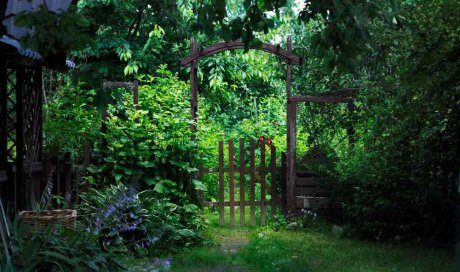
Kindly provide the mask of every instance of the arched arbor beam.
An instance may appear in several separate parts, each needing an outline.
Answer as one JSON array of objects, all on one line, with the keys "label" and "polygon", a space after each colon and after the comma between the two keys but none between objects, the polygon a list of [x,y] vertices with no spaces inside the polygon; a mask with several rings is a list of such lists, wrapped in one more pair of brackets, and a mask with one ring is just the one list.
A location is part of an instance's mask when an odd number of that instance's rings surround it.
[{"label": "arched arbor beam", "polygon": [[[205,57],[227,50],[244,49],[246,45],[241,41],[233,41],[229,42],[224,42],[220,43],[204,48],[193,53],[187,57],[181,60],[181,65],[184,66],[189,65],[193,62]],[[292,64],[299,65],[302,63],[302,59],[298,56],[289,51],[284,50],[278,45],[274,45],[263,43],[261,47],[250,47],[250,49],[261,50],[278,56],[288,61]]]}]

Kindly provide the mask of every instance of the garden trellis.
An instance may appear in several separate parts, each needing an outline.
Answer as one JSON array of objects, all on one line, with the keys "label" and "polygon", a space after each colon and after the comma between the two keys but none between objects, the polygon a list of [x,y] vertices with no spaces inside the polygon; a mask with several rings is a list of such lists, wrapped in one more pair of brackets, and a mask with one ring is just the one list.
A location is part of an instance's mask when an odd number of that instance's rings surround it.
[{"label": "garden trellis", "polygon": [[[286,201],[285,205],[286,211],[293,214],[299,212],[304,207],[306,202],[310,208],[310,203],[320,203],[327,202],[322,198],[306,196],[309,201],[305,201],[304,195],[300,199],[298,195],[304,191],[298,188],[306,186],[313,188],[318,187],[318,181],[314,175],[310,175],[306,178],[304,173],[296,171],[296,123],[297,103],[304,102],[331,103],[347,103],[350,110],[354,111],[354,106],[352,96],[358,91],[352,88],[333,91],[323,93],[300,96],[294,96],[291,94],[292,84],[292,65],[302,65],[302,58],[293,53],[292,48],[292,41],[289,35],[286,42],[287,46],[286,50],[282,49],[280,45],[274,45],[263,43],[257,47],[249,47],[249,49],[258,49],[278,56],[286,61],[286,65],[287,127],[287,137],[286,170],[283,179],[285,183],[286,193],[285,197]],[[191,128],[196,133],[197,125],[198,87],[198,80],[197,76],[198,66],[198,61],[202,58],[227,50],[243,49],[248,48],[242,41],[234,41],[218,43],[205,48],[199,48],[197,42],[192,37],[191,44],[191,54],[187,57],[181,60],[181,65],[186,66],[190,66],[190,77],[191,91],[190,102],[192,123]],[[352,142],[353,127],[351,127],[348,131]],[[317,204],[320,206],[326,204]]]},{"label": "garden trellis", "polygon": [[[0,33],[0,50],[1,54],[0,63],[0,192],[7,211],[14,212],[25,209],[30,205],[32,198],[39,199],[42,191],[45,187],[46,169],[44,158],[42,138],[43,132],[43,121],[42,110],[43,92],[42,88],[43,82],[42,72],[44,67],[63,72],[75,68],[75,64],[67,58],[65,52],[58,52],[43,58],[39,53],[24,47],[19,43],[20,39],[30,32],[30,29],[16,26],[14,22],[16,15],[23,11],[35,11],[44,2],[39,0],[25,1],[9,0],[0,2],[0,13],[4,18],[2,22],[6,29],[6,33]],[[47,7],[50,11],[58,12],[67,10],[72,2],[68,0],[64,1],[55,0],[53,1],[46,1]]]}]

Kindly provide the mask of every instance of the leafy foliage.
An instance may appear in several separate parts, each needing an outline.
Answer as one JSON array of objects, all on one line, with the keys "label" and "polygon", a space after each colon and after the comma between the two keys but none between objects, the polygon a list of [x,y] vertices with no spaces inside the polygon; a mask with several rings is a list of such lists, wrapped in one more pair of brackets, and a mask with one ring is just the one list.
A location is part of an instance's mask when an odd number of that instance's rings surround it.
[{"label": "leafy foliage", "polygon": [[185,45],[184,41],[189,39],[186,21],[191,15],[187,15],[187,6],[186,1],[180,2],[163,0],[159,1],[148,0],[144,1],[135,0],[123,1],[103,1],[83,0],[78,2],[77,7],[78,12],[86,17],[90,22],[88,33],[94,38],[94,42],[83,49],[73,53],[79,64],[80,73],[79,77],[93,88],[99,87],[103,79],[120,81],[125,77],[132,79],[141,74],[154,74],[161,64],[167,63],[172,70],[177,70],[180,53]]},{"label": "leafy foliage", "polygon": [[[63,89],[73,99],[57,95],[49,105],[47,148],[55,150],[74,150],[82,140],[88,138],[98,144],[103,137],[107,145],[95,151],[89,179],[94,189],[104,191],[101,202],[97,206],[99,210],[107,209],[110,204],[114,182],[138,186],[135,210],[142,219],[144,209],[156,220],[149,221],[154,232],[161,229],[167,233],[155,249],[198,241],[202,222],[197,209],[197,192],[209,188],[206,198],[216,198],[216,179],[198,181],[194,178],[198,162],[214,168],[217,159],[217,141],[240,138],[252,138],[264,135],[271,138],[279,151],[283,151],[286,140],[284,63],[258,51],[221,53],[200,61],[199,78],[200,82],[197,142],[191,141],[187,77],[187,69],[179,69],[177,60],[188,53],[187,41],[193,34],[201,44],[240,38],[253,48],[262,40],[276,44],[292,34],[295,52],[305,60],[302,66],[293,68],[293,95],[317,93],[347,87],[357,87],[359,91],[354,102],[355,112],[350,114],[346,106],[309,104],[298,106],[297,155],[299,159],[319,146],[331,162],[324,170],[343,213],[337,220],[355,230],[361,236],[383,240],[427,240],[434,243],[450,242],[453,235],[453,203],[459,198],[456,190],[459,168],[459,66],[458,49],[459,40],[458,1],[449,0],[423,1],[306,1],[302,8],[291,1],[233,1],[213,0],[191,5],[185,1],[79,1],[79,11],[91,20],[91,32],[96,40],[95,44],[73,54],[84,63],[79,78],[94,87],[104,78],[129,80],[135,77],[141,80],[139,108],[133,108],[131,94],[120,89],[112,93],[114,104],[108,107],[107,133],[100,135],[93,132],[100,126],[92,108],[94,91]],[[116,239],[107,232],[111,226],[121,226],[123,222],[112,219],[104,231],[105,238]],[[349,140],[347,130],[352,124],[354,141]],[[65,127],[70,132],[60,133],[59,127]],[[196,34],[194,30],[202,30],[206,35]],[[168,63],[172,73],[161,63]],[[151,234],[139,233],[140,238]]]},{"label": "leafy foliage", "polygon": [[[382,37],[380,54],[386,54],[387,64],[375,71],[385,72],[379,78],[385,83],[378,87],[369,82],[368,88],[375,93],[362,98],[364,102],[357,124],[360,141],[356,146],[353,153],[339,164],[343,180],[348,180],[339,192],[343,195],[351,194],[345,197],[345,216],[362,234],[379,239],[397,239],[427,240],[433,243],[449,242],[453,235],[454,227],[453,214],[454,204],[457,198],[457,187],[460,130],[457,121],[460,115],[458,66],[459,59],[454,52],[458,50],[459,19],[448,15],[460,9],[460,5],[454,1],[435,1],[428,3],[404,3],[402,9],[408,28],[396,33],[387,33]],[[395,43],[393,48],[384,47],[390,36]],[[395,42],[404,40],[415,41],[415,43]],[[347,187],[353,190],[343,190]]]},{"label": "leafy foliage", "polygon": [[102,192],[92,189],[82,195],[83,202],[80,207],[87,226],[87,230],[97,236],[100,244],[108,251],[121,253],[134,252],[141,256],[145,255],[149,252],[153,254],[160,254],[165,251],[171,251],[184,245],[191,245],[200,241],[199,231],[202,227],[202,220],[198,214],[199,207],[191,203],[183,206],[169,202],[168,198],[158,198],[158,193],[153,190],[148,190],[137,193],[133,187],[129,188],[121,184],[106,187]]},{"label": "leafy foliage", "polygon": [[[363,53],[370,48],[370,35],[369,30],[371,23],[375,20],[382,20],[391,27],[400,27],[400,21],[390,1],[381,1],[377,4],[366,0],[355,0],[343,1],[337,0],[327,1],[315,0],[313,1],[303,1],[298,17],[299,22],[309,23],[313,22],[314,27],[311,29],[314,33],[311,46],[316,56],[327,59],[328,67],[330,71],[337,67],[352,70],[356,69],[356,65],[360,63]],[[260,45],[261,41],[258,33],[266,34],[278,24],[274,23],[281,18],[282,13],[292,13],[292,9],[295,4],[290,1],[283,0],[279,1],[267,0],[259,1],[247,0],[243,1],[243,10],[235,16],[229,12],[229,7],[233,1],[223,0],[215,1],[202,1],[197,6],[197,21],[195,28],[200,30],[209,35],[217,34],[226,41],[240,39],[244,41],[248,48]]]},{"label": "leafy foliage", "polygon": [[152,84],[141,86],[139,92],[139,109],[135,109],[131,102],[133,96],[125,94],[123,99],[109,108],[109,117],[107,123],[108,132],[104,136],[107,142],[107,146],[99,151],[102,162],[101,166],[90,169],[93,173],[99,174],[106,178],[124,182],[137,181],[141,184],[141,188],[154,188],[159,194],[168,195],[179,201],[193,199],[195,190],[192,176],[196,169],[197,155],[194,151],[195,144],[191,139],[191,132],[189,128],[191,124],[188,111],[188,104],[184,94],[188,86],[184,82],[180,81],[162,66],[158,72],[162,76],[145,78],[145,83]]},{"label": "leafy foliage", "polygon": [[44,111],[45,120],[44,125],[44,145],[46,151],[54,155],[70,153],[73,160],[82,157],[85,142],[96,139],[100,129],[100,115],[94,106],[93,107],[96,91],[94,90],[86,90],[79,86],[73,86],[69,83],[60,88],[48,98],[50,100],[45,104]]},{"label": "leafy foliage", "polygon": [[27,12],[23,11],[15,16],[15,25],[34,29],[32,33],[27,34],[22,40],[23,44],[27,47],[37,51],[43,57],[55,54],[60,54],[81,48],[89,42],[89,37],[81,31],[90,24],[81,14],[70,11],[63,11],[58,13],[50,12],[43,3],[34,11]]},{"label": "leafy foliage", "polygon": [[[10,228],[13,240],[15,245],[13,255],[18,270],[23,271],[86,271],[115,270],[124,268],[114,255],[105,251],[95,243],[95,237],[88,233],[71,230],[61,230],[57,233],[56,229],[52,230],[48,228],[43,231],[31,231],[29,225],[24,224],[20,224],[16,221]],[[0,260],[0,268],[13,269],[4,266],[5,264],[2,257]]]}]

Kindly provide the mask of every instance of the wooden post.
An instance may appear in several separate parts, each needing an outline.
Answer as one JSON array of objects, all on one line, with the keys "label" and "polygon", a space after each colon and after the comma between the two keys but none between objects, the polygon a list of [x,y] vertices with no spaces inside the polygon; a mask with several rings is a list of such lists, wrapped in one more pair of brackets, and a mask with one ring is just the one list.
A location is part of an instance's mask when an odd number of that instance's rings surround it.
[{"label": "wooden post", "polygon": [[24,137],[24,82],[26,81],[25,76],[25,68],[19,65],[16,70],[16,136],[16,165],[15,186],[16,198],[15,210],[21,210],[25,208],[26,202],[25,204],[26,199],[25,192],[26,194],[26,189],[24,169],[24,144],[25,146]]},{"label": "wooden post", "polygon": [[53,180],[53,165],[52,158],[50,155],[46,155],[45,153],[44,164],[44,172],[45,188],[46,188],[48,180]]},{"label": "wooden post", "polygon": [[221,140],[219,143],[219,225],[222,226],[224,225],[224,166],[223,155],[224,157],[223,148],[223,143]]},{"label": "wooden post", "polygon": [[275,215],[276,215],[276,211],[278,199],[277,194],[277,187],[276,166],[276,149],[274,145],[272,143],[271,148],[271,157],[270,164],[271,182],[270,186],[271,204],[271,220],[273,220]]},{"label": "wooden post", "polygon": [[[101,129],[101,133],[103,134],[107,134],[107,127],[106,122],[108,118],[108,112],[105,108],[102,114]],[[101,149],[105,149],[107,147],[107,143],[108,144],[105,136],[103,136],[102,139],[101,145]]]},{"label": "wooden post", "polygon": [[64,166],[63,171],[64,169],[65,190],[64,197],[66,201],[69,193],[70,196],[70,199],[68,204],[70,204],[71,203],[72,189],[71,174],[72,166],[70,163],[70,153],[66,153],[64,157]]},{"label": "wooden post", "polygon": [[8,98],[7,83],[7,64],[3,59],[0,63],[0,170],[7,170],[7,162],[8,154],[7,145],[8,141],[7,124],[7,102]]},{"label": "wooden post", "polygon": [[8,134],[7,119],[8,115],[7,108],[8,93],[7,86],[7,79],[8,75],[7,70],[7,64],[6,60],[1,60],[0,63],[0,172],[5,170],[3,179],[0,178],[1,182],[0,183],[0,197],[2,198],[0,201],[0,205],[4,204],[5,208],[7,205],[8,197],[6,197],[8,187],[9,183],[8,179],[6,178],[7,174],[8,162]]},{"label": "wooden post", "polygon": [[[287,68],[286,82],[287,100],[287,165],[287,175],[286,179],[287,195],[286,204],[288,212],[295,213],[295,195],[294,197],[295,191],[295,173],[296,139],[296,104],[290,101],[291,95],[291,63],[288,61]],[[287,43],[287,49],[290,54],[292,51],[292,43],[291,38],[292,37],[288,36]]]},{"label": "wooden post", "polygon": [[56,157],[56,195],[60,195],[62,191],[61,188],[61,167],[59,157]]},{"label": "wooden post", "polygon": [[261,150],[260,167],[259,176],[260,174],[261,192],[261,199],[260,203],[261,209],[261,213],[260,222],[262,226],[264,226],[266,222],[266,175],[265,170],[266,172],[265,165],[265,144],[263,141],[260,148]]},{"label": "wooden post", "polygon": [[[192,120],[193,122],[191,126],[193,134],[192,139],[194,140],[196,136],[197,123],[197,110],[198,82],[197,75],[198,61],[193,61],[190,66],[190,73],[191,95],[190,103],[191,109],[191,114]],[[193,37],[191,40],[191,54],[192,54],[198,51],[198,47],[195,39]]]},{"label": "wooden post", "polygon": [[139,100],[138,85],[138,81],[136,80],[134,80],[133,95],[133,104],[135,109],[138,110],[139,108]]},{"label": "wooden post", "polygon": [[233,227],[235,224],[235,213],[234,192],[234,144],[233,140],[229,140],[228,142],[229,156],[229,187],[230,207],[230,225]]},{"label": "wooden post", "polygon": [[286,197],[287,193],[286,186],[287,169],[286,164],[286,153],[283,152],[281,155],[281,201],[282,211],[284,215],[287,215],[287,210],[286,203],[287,205]]},{"label": "wooden post", "polygon": [[240,225],[243,226],[245,225],[245,173],[245,156],[244,139],[240,137],[239,144],[239,157],[240,165],[239,169],[240,179]]},{"label": "wooden post", "polygon": [[296,173],[295,175],[296,147],[296,105],[297,104],[293,103],[288,105],[288,132],[289,130],[288,139],[288,145],[286,166],[287,168],[286,188],[286,192],[287,204],[286,205],[288,213],[295,213],[295,179]]},{"label": "wooden post", "polygon": [[255,157],[255,145],[254,140],[251,139],[250,144],[250,218],[251,226],[255,226],[256,225],[255,214]]},{"label": "wooden post", "polygon": [[[90,162],[90,155],[91,149],[90,144],[89,142],[85,142],[84,147],[84,157],[82,165],[82,170],[84,170],[89,166]],[[89,189],[89,184],[87,181],[85,184],[85,191],[88,191]]]},{"label": "wooden post", "polygon": [[84,147],[84,153],[83,168],[87,168],[89,166],[90,162],[90,155],[91,149],[90,144],[89,142],[85,142]]},{"label": "wooden post", "polygon": [[[350,124],[347,129],[347,133],[349,141],[349,147],[351,148],[353,147],[355,142],[355,138],[354,136],[355,132],[354,128],[352,124]],[[356,108],[353,102],[353,100],[347,103],[348,111],[349,109],[350,114],[353,114]]]}]

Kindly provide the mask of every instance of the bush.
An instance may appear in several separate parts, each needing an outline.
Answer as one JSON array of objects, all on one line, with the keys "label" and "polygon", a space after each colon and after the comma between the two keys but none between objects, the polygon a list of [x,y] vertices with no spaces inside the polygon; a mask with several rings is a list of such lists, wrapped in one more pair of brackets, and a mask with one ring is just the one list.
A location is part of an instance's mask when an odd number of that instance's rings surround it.
[{"label": "bush", "polygon": [[85,90],[80,86],[73,86],[69,83],[60,88],[49,100],[45,105],[44,110],[44,148],[48,154],[57,155],[66,153],[70,153],[72,159],[82,159],[84,143],[91,140],[94,141],[99,133],[100,123],[100,115],[93,106],[96,90]]},{"label": "bush", "polygon": [[132,104],[132,95],[125,94],[113,105],[109,107],[109,117],[107,123],[108,132],[103,136],[107,143],[106,147],[97,151],[95,156],[96,162],[89,169],[99,183],[111,184],[114,180],[126,183],[135,182],[139,184],[139,190],[153,189],[163,196],[170,198],[173,203],[180,203],[187,201],[197,202],[196,189],[204,189],[201,183],[193,179],[195,173],[197,161],[196,143],[191,138],[189,106],[187,93],[188,85],[166,70],[166,66],[160,66],[159,77],[144,77],[143,85],[139,89],[139,109],[135,109]]},{"label": "bush", "polygon": [[153,190],[142,191],[138,194],[134,188],[118,184],[117,187],[113,185],[99,191],[92,189],[82,195],[83,202],[80,206],[82,216],[85,220],[86,230],[98,237],[99,244],[109,251],[120,252],[135,252],[140,256],[145,255],[150,251],[153,255],[177,249],[185,245],[190,245],[198,242],[202,239],[199,234],[203,226],[199,207],[193,204],[181,205],[170,203],[168,198],[157,199],[158,193]]}]

